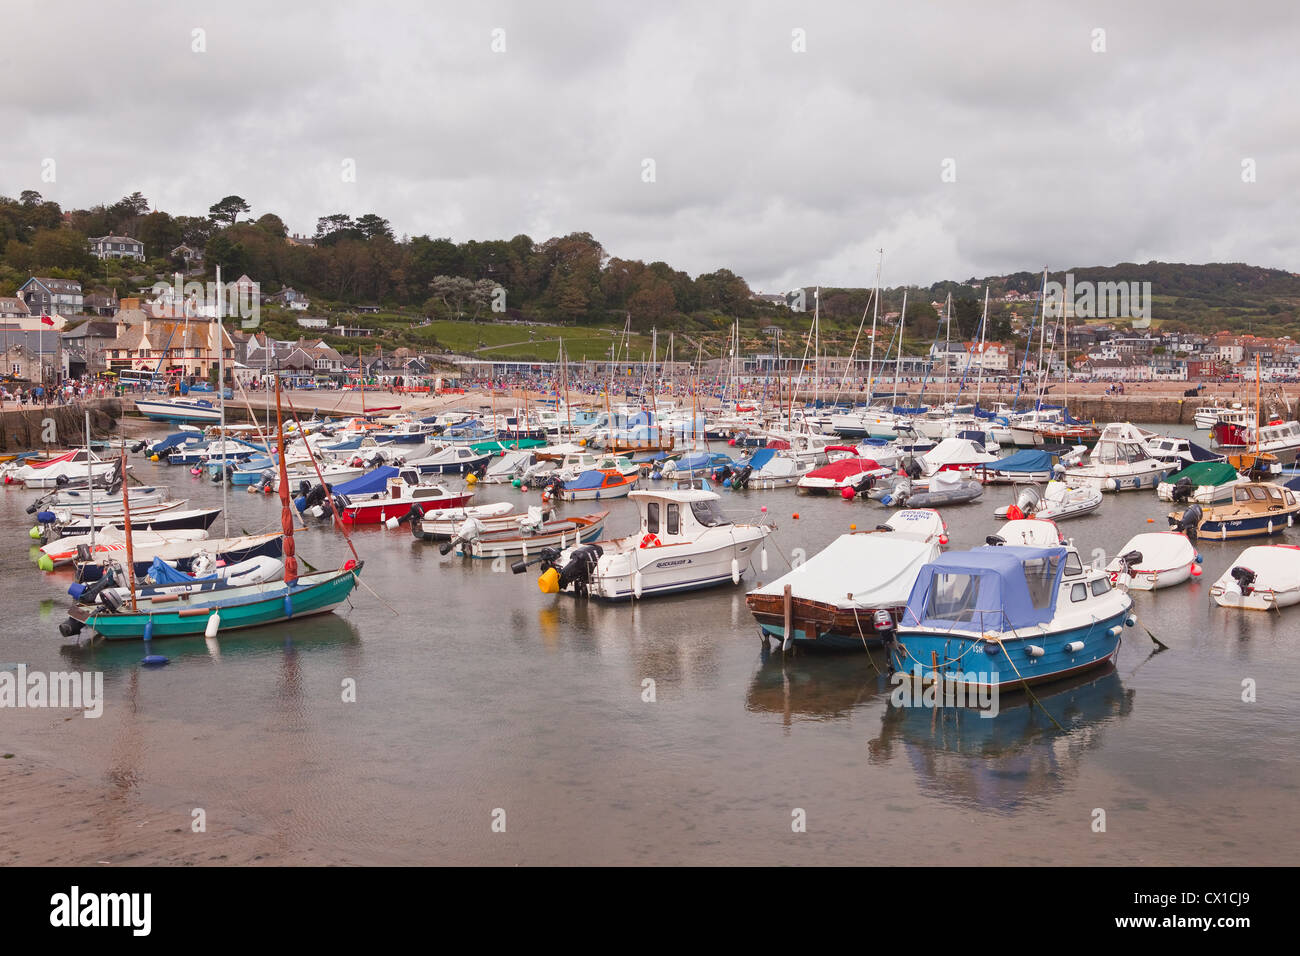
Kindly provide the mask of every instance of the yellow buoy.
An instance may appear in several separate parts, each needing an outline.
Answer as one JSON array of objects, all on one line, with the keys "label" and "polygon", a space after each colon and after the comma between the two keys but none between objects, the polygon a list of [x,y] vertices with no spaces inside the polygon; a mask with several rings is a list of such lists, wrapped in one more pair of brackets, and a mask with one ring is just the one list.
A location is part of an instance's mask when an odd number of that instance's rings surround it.
[{"label": "yellow buoy", "polygon": [[475,485],[477,482],[477,477],[472,473],[467,476],[466,481],[467,485]]},{"label": "yellow buoy", "polygon": [[152,462],[158,462],[160,459],[159,455],[155,453],[149,457]]},{"label": "yellow buoy", "polygon": [[54,564],[51,558],[47,554],[42,554],[38,560],[38,568],[43,571],[53,571],[54,567]]},{"label": "yellow buoy", "polygon": [[35,540],[39,540],[41,537],[41,531],[39,526],[33,526],[29,531],[29,537]]},{"label": "yellow buoy", "polygon": [[551,568],[539,575],[538,584],[539,589],[542,593],[551,594],[559,593],[559,573],[557,569]]}]

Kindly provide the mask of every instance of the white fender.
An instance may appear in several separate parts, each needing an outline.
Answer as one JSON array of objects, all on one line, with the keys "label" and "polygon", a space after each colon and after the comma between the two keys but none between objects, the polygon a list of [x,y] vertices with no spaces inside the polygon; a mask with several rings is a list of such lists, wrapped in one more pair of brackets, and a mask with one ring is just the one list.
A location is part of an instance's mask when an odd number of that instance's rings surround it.
[{"label": "white fender", "polygon": [[633,593],[635,598],[639,599],[642,597],[643,589],[643,581],[641,571],[636,571],[633,576]]},{"label": "white fender", "polygon": [[733,584],[739,584],[741,577],[739,565],[737,559],[733,558],[731,564],[731,575]]},{"label": "white fender", "polygon": [[760,552],[760,567],[761,571],[766,572],[768,568],[768,555],[765,546]]},{"label": "white fender", "polygon": [[1066,644],[1064,650],[1068,653],[1076,653],[1084,648],[1084,641],[1074,641]]},{"label": "white fender", "polygon": [[219,613],[215,612],[209,616],[205,629],[205,638],[211,639],[217,636],[220,624],[220,617]]}]

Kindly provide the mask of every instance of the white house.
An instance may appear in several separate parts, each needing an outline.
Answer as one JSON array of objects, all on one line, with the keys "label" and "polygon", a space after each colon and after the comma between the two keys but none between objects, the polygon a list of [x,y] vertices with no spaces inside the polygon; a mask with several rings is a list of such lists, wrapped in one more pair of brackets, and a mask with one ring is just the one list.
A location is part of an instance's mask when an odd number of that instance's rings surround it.
[{"label": "white house", "polygon": [[96,257],[102,260],[111,259],[132,259],[141,261],[145,259],[144,244],[138,240],[123,236],[108,235],[89,239],[90,250]]}]

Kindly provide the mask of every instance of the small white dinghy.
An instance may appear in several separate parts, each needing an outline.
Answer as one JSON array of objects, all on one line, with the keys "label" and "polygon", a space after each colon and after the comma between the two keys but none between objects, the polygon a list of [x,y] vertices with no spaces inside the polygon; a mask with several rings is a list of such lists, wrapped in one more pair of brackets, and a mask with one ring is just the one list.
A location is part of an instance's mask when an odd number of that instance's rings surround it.
[{"label": "small white dinghy", "polygon": [[1073,487],[1062,481],[1054,480],[1048,483],[1041,500],[1033,510],[1034,517],[1059,521],[1082,516],[1096,510],[1102,504],[1103,496],[1099,489],[1085,486]]},{"label": "small white dinghy", "polygon": [[[1055,547],[1066,543],[1054,521],[1036,518],[1008,519],[996,533],[1001,543],[1008,545],[1038,547]],[[989,544],[1000,543],[988,540]]]},{"label": "small white dinghy", "polygon": [[1246,548],[1230,568],[1210,588],[1211,597],[1222,607],[1257,610],[1279,609],[1300,603],[1300,547],[1293,545],[1263,545]]},{"label": "small white dinghy", "polygon": [[1195,574],[1199,575],[1195,547],[1185,535],[1179,532],[1152,532],[1137,534],[1125,544],[1118,555],[1106,567],[1113,583],[1131,590],[1156,590],[1170,587],[1183,583]]}]

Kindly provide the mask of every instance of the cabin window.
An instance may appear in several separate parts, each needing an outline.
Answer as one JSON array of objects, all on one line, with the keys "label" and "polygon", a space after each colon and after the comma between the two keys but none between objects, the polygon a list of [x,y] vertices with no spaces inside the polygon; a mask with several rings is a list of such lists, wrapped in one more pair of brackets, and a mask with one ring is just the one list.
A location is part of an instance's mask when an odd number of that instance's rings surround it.
[{"label": "cabin window", "polygon": [[1244,502],[1249,500],[1249,494],[1247,488],[1238,488],[1235,493],[1235,500],[1239,502]]},{"label": "cabin window", "polygon": [[1286,491],[1284,494],[1285,498],[1285,502],[1287,506],[1291,506],[1295,503],[1295,499],[1290,491]]},{"label": "cabin window", "polygon": [[713,527],[725,525],[730,523],[723,513],[718,501],[711,499],[691,502],[691,510],[696,521],[701,525],[707,527]]},{"label": "cabin window", "polygon": [[646,510],[646,527],[647,533],[658,534],[660,527],[660,506],[658,502],[648,502]]},{"label": "cabin window", "polygon": [[666,533],[670,535],[676,535],[680,533],[680,508],[678,504],[670,503],[666,509]]},{"label": "cabin window", "polygon": [[1084,571],[1079,555],[1074,552],[1067,553],[1065,568],[1065,575],[1070,576],[1080,574]]},{"label": "cabin window", "polygon": [[1257,501],[1263,501],[1267,499],[1263,489],[1256,487],[1250,487],[1249,490],[1252,497]]},{"label": "cabin window", "polygon": [[1070,598],[1072,602],[1079,602],[1085,600],[1088,595],[1088,589],[1085,583],[1080,582],[1073,585],[1071,589]]},{"label": "cabin window", "polygon": [[1110,590],[1110,580],[1106,577],[1100,577],[1091,582],[1091,589],[1094,596],[1099,596],[1106,593]]},{"label": "cabin window", "polygon": [[937,573],[933,578],[926,603],[925,618],[958,622],[971,620],[978,606],[979,587],[980,579],[977,575],[954,573]]},{"label": "cabin window", "polygon": [[1051,606],[1053,588],[1056,583],[1057,572],[1060,562],[1059,556],[1052,558],[1032,559],[1024,562],[1023,567],[1030,596],[1035,608],[1041,609]]},{"label": "cabin window", "polygon": [[1277,489],[1270,487],[1266,489],[1269,500],[1279,501],[1281,497]]}]

